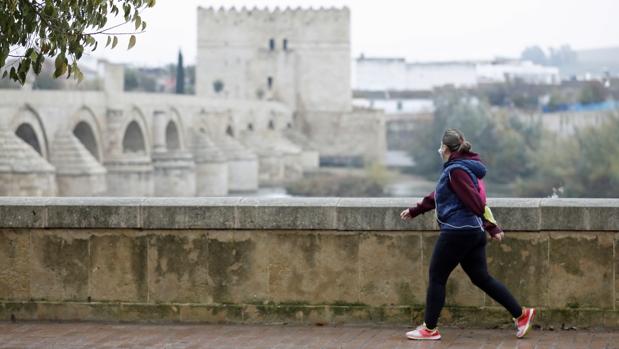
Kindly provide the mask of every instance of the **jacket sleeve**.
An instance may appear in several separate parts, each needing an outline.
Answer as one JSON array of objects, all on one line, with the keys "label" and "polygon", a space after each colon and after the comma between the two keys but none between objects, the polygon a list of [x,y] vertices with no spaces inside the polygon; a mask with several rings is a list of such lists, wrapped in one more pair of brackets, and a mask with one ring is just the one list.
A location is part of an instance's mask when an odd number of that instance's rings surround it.
[{"label": "jacket sleeve", "polygon": [[449,184],[451,189],[466,207],[472,211],[476,216],[483,216],[485,204],[480,192],[475,186],[469,175],[463,169],[452,169],[449,174],[450,179]]},{"label": "jacket sleeve", "polygon": [[459,169],[455,169],[450,172],[450,181],[449,183],[450,187],[467,208],[468,208],[476,215],[482,218],[483,220],[484,229],[492,236],[494,236],[503,230],[496,224],[489,221],[484,218],[485,205],[485,198],[483,198],[480,192],[475,186],[471,178],[464,170]]},{"label": "jacket sleeve", "polygon": [[430,193],[430,194],[423,198],[424,199],[415,206],[416,207],[409,208],[409,212],[411,216],[413,218],[419,215],[432,210],[436,208],[435,201],[435,192]]}]

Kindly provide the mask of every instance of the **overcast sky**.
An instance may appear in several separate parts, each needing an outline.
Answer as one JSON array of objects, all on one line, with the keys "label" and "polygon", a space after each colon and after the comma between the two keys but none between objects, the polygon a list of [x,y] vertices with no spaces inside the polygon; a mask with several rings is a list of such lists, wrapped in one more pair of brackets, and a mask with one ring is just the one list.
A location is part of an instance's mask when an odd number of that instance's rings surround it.
[{"label": "overcast sky", "polygon": [[556,46],[566,43],[577,49],[619,46],[619,0],[611,0],[398,0],[273,0],[269,1],[251,0],[158,0],[155,7],[143,12],[142,18],[148,22],[147,32],[138,36],[137,44],[132,50],[126,51],[126,36],[115,50],[98,49],[94,57],[105,57],[112,61],[152,66],[175,62],[178,49],[182,50],[186,62],[194,63],[196,54],[196,10],[198,6],[206,7],[257,6],[263,7],[288,6],[317,7],[322,6],[349,7],[351,11],[351,27],[352,55],[357,56],[362,52],[367,56],[393,56],[404,57],[411,61],[488,59],[498,56],[518,56],[524,47],[536,44],[543,47]]}]

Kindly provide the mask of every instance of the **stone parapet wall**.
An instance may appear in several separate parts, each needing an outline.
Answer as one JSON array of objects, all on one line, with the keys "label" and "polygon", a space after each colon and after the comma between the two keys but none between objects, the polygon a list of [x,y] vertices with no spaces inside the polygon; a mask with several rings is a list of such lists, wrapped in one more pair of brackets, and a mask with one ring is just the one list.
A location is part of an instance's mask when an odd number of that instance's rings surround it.
[{"label": "stone parapet wall", "polygon": [[[416,323],[422,321],[429,259],[438,234],[432,213],[405,223],[398,218],[401,209],[414,203],[415,199],[294,198],[290,199],[217,198],[0,198],[0,319],[77,320],[128,321],[349,323],[364,322]],[[489,242],[487,250],[490,273],[506,284],[523,305],[540,307],[539,325],[548,326],[602,326],[619,328],[619,253],[619,200],[578,199],[490,199],[496,218],[507,232],[504,242]],[[510,326],[510,315],[471,283],[458,266],[448,282],[446,306],[440,323],[486,326]]]}]

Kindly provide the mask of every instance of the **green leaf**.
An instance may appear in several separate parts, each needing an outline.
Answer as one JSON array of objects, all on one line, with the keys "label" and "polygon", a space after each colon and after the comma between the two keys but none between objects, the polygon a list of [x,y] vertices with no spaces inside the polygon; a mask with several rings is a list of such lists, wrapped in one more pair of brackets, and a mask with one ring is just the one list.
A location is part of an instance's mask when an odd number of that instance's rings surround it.
[{"label": "green leaf", "polygon": [[64,52],[62,52],[56,56],[55,63],[55,67],[56,71],[60,70],[62,66],[65,62],[65,56]]},{"label": "green leaf", "polygon": [[118,43],[118,38],[115,36],[114,35],[111,48],[113,49]]},{"label": "green leaf", "polygon": [[8,72],[6,69],[3,73],[2,78],[3,79],[7,77],[8,76]]},{"label": "green leaf", "polygon": [[33,65],[33,69],[36,75],[40,74],[45,57],[41,52],[37,57],[37,58]]},{"label": "green leaf", "polygon": [[54,73],[54,78],[57,78],[61,76],[66,73],[68,65],[67,64],[64,60],[59,67],[57,67]]},{"label": "green leaf", "polygon": [[15,81],[19,81],[19,80],[15,67],[12,67],[10,71],[10,78]]},{"label": "green leaf", "polygon": [[129,40],[128,49],[131,49],[136,43],[136,39],[135,35],[131,35],[131,36]]},{"label": "green leaf", "polygon": [[138,29],[141,25],[142,21],[140,16],[138,15],[136,15],[135,22],[135,30],[139,30]]},{"label": "green leaf", "polygon": [[27,49],[24,54],[25,57],[30,57],[31,55],[34,51],[35,50],[31,47]]},{"label": "green leaf", "polygon": [[83,81],[84,77],[83,73],[81,71],[77,65],[76,63],[74,66],[74,75],[77,79],[79,83],[80,82]]},{"label": "green leaf", "polygon": [[142,26],[141,31],[143,31],[145,30],[147,24],[145,23],[147,22],[142,22],[141,28]]},{"label": "green leaf", "polygon": [[107,38],[105,47],[108,47],[110,44],[112,40],[112,38],[113,37],[109,36]]}]

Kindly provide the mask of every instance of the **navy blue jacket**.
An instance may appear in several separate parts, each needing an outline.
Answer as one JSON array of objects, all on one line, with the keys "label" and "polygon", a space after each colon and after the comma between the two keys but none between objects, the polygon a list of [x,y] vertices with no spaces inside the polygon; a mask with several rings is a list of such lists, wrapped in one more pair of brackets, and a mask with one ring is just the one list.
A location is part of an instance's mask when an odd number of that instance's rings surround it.
[{"label": "navy blue jacket", "polygon": [[482,161],[457,159],[446,162],[443,166],[443,171],[438,181],[435,192],[436,210],[437,220],[441,231],[476,230],[484,231],[482,218],[474,214],[471,210],[467,208],[450,187],[450,172],[456,168],[464,170],[471,178],[476,187],[478,188],[478,180],[484,177],[486,173],[486,168]]}]

